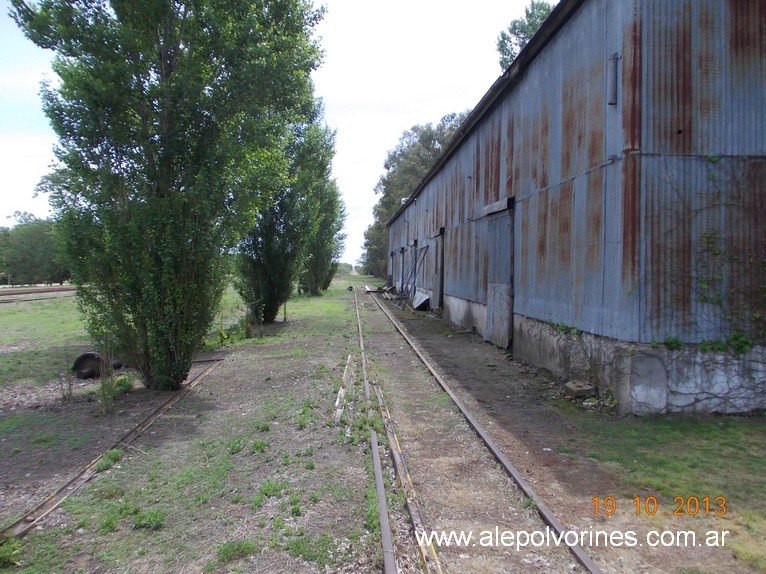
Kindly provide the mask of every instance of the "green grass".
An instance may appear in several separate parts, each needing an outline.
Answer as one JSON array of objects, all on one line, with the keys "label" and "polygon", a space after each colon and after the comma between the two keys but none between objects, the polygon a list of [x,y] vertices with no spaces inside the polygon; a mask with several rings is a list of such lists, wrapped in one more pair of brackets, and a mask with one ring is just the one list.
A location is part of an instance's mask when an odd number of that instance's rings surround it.
[{"label": "green grass", "polygon": [[161,529],[165,523],[165,514],[162,510],[156,509],[152,509],[145,511],[141,511],[136,514],[133,519],[133,529],[145,529],[153,531]]},{"label": "green grass", "polygon": [[251,452],[254,454],[259,454],[263,453],[268,449],[270,445],[269,441],[261,439],[257,439],[252,442],[251,448]]},{"label": "green grass", "polygon": [[722,497],[726,499],[727,528],[735,535],[729,545],[740,560],[762,571],[766,571],[766,551],[762,543],[766,528],[766,498],[762,495],[766,488],[766,417],[704,416],[671,416],[612,418],[608,416],[565,409],[566,414],[578,428],[577,440],[586,455],[601,462],[617,471],[624,485],[621,495],[632,499],[648,488],[665,499],[662,505],[674,508],[674,498],[695,496],[699,499]]},{"label": "green grass", "polygon": [[288,483],[285,481],[277,481],[273,479],[267,479],[261,483],[259,487],[259,493],[266,497],[273,497],[278,496],[288,487]]},{"label": "green grass", "polygon": [[[130,460],[119,464],[119,468],[100,475],[61,505],[66,514],[67,527],[32,532],[23,541],[23,568],[13,568],[13,573],[62,572],[77,569],[77,561],[86,556],[89,562],[82,570],[127,571],[136,565],[174,572],[186,566],[207,572],[247,572],[248,542],[255,545],[254,552],[270,547],[289,562],[287,554],[314,562],[320,569],[354,559],[353,552],[369,553],[375,542],[358,536],[364,532],[364,493],[359,491],[356,477],[347,472],[349,466],[362,464],[363,450],[346,447],[333,441],[334,432],[322,423],[329,404],[336,398],[331,392],[336,364],[343,365],[349,348],[355,339],[355,319],[344,280],[322,298],[297,297],[288,304],[288,323],[275,326],[273,333],[266,332],[262,340],[240,341],[231,344],[257,346],[258,358],[278,355],[294,344],[302,348],[288,357],[301,366],[295,371],[295,387],[288,390],[273,388],[282,381],[282,373],[274,374],[275,383],[266,383],[246,417],[239,413],[228,418],[214,410],[204,411],[204,394],[192,395],[177,405],[170,416],[182,426],[183,438],[167,437],[184,447],[174,450],[170,461],[164,458],[164,448],[169,445],[155,439],[138,446],[145,452],[131,454]],[[39,424],[39,417],[0,418],[0,432],[23,437],[24,441],[6,442],[8,452],[17,444],[23,448],[23,457],[31,450],[50,448],[54,441],[75,440],[60,437],[58,431]],[[324,350],[321,362],[300,360],[320,344],[332,338],[332,355]],[[313,517],[343,512],[344,520],[321,525],[321,536]],[[205,538],[202,547],[190,542],[198,531]],[[245,525],[258,525],[241,536],[235,535]],[[341,453],[342,457],[322,456],[321,459],[315,453]],[[201,423],[203,413],[207,421],[221,422],[216,426]],[[59,421],[62,437],[66,419]],[[268,380],[268,370],[258,375]],[[48,417],[59,417],[58,413],[44,413]],[[81,527],[86,535],[75,534]]]},{"label": "green grass", "polygon": [[325,534],[315,536],[304,534],[290,539],[287,543],[287,551],[292,556],[301,558],[307,561],[314,562],[322,569],[327,565],[332,564],[332,559],[333,541],[331,537]]},{"label": "green grass", "polygon": [[233,561],[253,554],[256,550],[256,546],[254,542],[243,540],[239,540],[237,541],[229,541],[222,544],[219,548],[217,554],[220,561],[224,563]]},{"label": "green grass", "polygon": [[43,451],[50,448],[63,447],[75,450],[82,447],[93,439],[93,434],[72,428],[68,416],[42,411],[6,414],[0,419],[0,438],[7,443],[14,454],[33,451]]},{"label": "green grass", "polygon": [[21,381],[32,381],[38,383],[56,380],[61,372],[68,373],[75,358],[90,347],[89,337],[85,331],[74,297],[58,297],[47,300],[11,303],[3,305],[3,311],[0,315],[0,348],[7,351],[0,353],[0,381],[10,384]]},{"label": "green grass", "polygon": [[640,487],[648,487],[671,499],[676,496],[725,496],[766,513],[766,500],[761,495],[766,485],[766,420],[762,418],[718,417],[681,417],[677,416],[612,418],[583,415],[577,417],[579,425],[587,437],[587,454],[592,458],[619,466],[626,474],[628,483]]}]

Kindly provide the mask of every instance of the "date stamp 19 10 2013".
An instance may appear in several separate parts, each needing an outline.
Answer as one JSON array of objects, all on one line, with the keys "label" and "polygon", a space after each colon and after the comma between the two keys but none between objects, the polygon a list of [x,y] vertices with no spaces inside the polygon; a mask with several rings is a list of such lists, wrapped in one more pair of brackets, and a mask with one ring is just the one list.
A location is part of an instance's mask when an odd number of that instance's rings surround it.
[{"label": "date stamp 19 10 2013", "polygon": [[[662,510],[655,496],[633,498],[632,504],[620,510],[616,497],[611,496],[601,497],[595,496],[591,500],[594,506],[594,515],[603,514],[609,516],[617,514],[623,515],[630,514],[639,515],[643,514],[654,515],[659,512],[667,517],[669,510]],[[714,498],[706,496],[701,498],[694,496],[685,497],[676,495],[673,500],[673,509],[671,514],[675,516],[686,515],[722,516],[727,513],[726,498],[720,495]]]}]

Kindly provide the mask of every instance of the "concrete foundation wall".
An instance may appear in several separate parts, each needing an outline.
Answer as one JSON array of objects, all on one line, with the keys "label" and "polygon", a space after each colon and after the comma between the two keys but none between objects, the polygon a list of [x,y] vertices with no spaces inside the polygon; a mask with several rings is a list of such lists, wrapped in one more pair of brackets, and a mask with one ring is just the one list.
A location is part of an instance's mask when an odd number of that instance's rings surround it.
[{"label": "concrete foundation wall", "polygon": [[548,323],[514,314],[513,352],[514,356],[544,368],[563,378],[586,380],[596,385],[601,393],[610,391],[618,403],[618,412],[625,414],[647,415],[674,412],[684,413],[703,412],[734,413],[766,409],[766,349],[760,345],[743,355],[703,352],[691,345],[676,351],[596,336],[589,333],[563,333]]},{"label": "concrete foundation wall", "polygon": [[486,305],[470,301],[452,296],[444,295],[444,304],[443,317],[452,322],[483,335],[485,331],[487,306]]}]

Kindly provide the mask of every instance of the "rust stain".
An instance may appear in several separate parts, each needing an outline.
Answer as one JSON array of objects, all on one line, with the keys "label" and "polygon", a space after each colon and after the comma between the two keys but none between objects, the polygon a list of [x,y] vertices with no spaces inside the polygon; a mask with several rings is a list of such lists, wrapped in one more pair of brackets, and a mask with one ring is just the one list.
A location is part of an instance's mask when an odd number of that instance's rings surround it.
[{"label": "rust stain", "polygon": [[[602,165],[604,158],[604,98],[598,93],[590,99],[589,135],[588,152],[588,168],[593,168]],[[604,75],[604,69],[601,63],[595,62],[591,71],[591,86],[599,86],[603,85]]]},{"label": "rust stain", "polygon": [[491,174],[491,178],[492,183],[491,190],[492,192],[489,199],[490,203],[500,200],[500,192],[501,164],[502,160],[501,156],[502,150],[501,124],[500,126],[499,116],[493,126],[493,136],[492,140],[493,144],[493,148],[491,158],[492,165]]},{"label": "rust stain", "polygon": [[540,123],[540,158],[541,162],[540,173],[540,187],[544,189],[548,187],[549,138],[550,130],[549,107],[545,100],[542,105]]},{"label": "rust stain", "polygon": [[589,173],[588,177],[586,201],[586,230],[587,236],[585,250],[585,263],[587,268],[592,271],[599,270],[602,264],[601,259],[602,225],[603,224],[602,203],[604,172],[600,170]]},{"label": "rust stain", "polygon": [[532,185],[534,189],[541,189],[539,167],[542,162],[540,160],[540,134],[538,128],[538,121],[534,122],[531,131],[530,152],[531,174]]},{"label": "rust stain", "polygon": [[523,181],[525,186],[525,193],[533,186],[531,179],[532,165],[533,158],[530,145],[532,126],[532,120],[528,114],[523,115],[523,128],[521,136],[522,148],[523,165],[521,175],[521,181]]},{"label": "rust stain", "polygon": [[641,149],[642,110],[641,106],[642,70],[642,26],[640,10],[638,3],[634,8],[634,12],[630,23],[625,30],[623,39],[624,53],[622,60],[622,90],[623,96],[622,121],[626,146],[623,153],[628,154]]},{"label": "rust stain", "polygon": [[573,182],[570,181],[563,184],[560,191],[558,217],[558,246],[557,253],[559,262],[563,267],[560,272],[569,276],[569,267],[571,259],[572,239],[572,211],[573,189]]},{"label": "rust stain", "polygon": [[482,182],[484,187],[486,187],[486,180],[481,181],[481,172],[483,155],[482,154],[482,145],[483,135],[480,131],[475,139],[474,152],[474,165],[471,184],[472,183],[473,188],[472,199],[473,206],[472,204],[469,214],[473,214],[477,208],[478,200],[477,196],[481,191]]},{"label": "rust stain", "polygon": [[560,244],[559,213],[560,207],[560,188],[555,188],[545,192],[547,197],[549,230],[547,236],[547,254],[550,265],[546,260],[546,264],[553,273],[554,277],[558,275],[557,260]]},{"label": "rust stain", "polygon": [[575,119],[574,100],[574,81],[569,78],[564,78],[562,86],[562,115],[561,156],[561,171],[562,178],[567,178],[572,176],[572,168],[574,152]]},{"label": "rust stain", "polygon": [[506,196],[516,196],[516,166],[514,144],[514,115],[510,111],[506,125],[506,144],[507,148],[505,162],[506,160],[506,181],[505,192]]},{"label": "rust stain", "polygon": [[521,228],[520,233],[521,237],[520,248],[520,279],[526,287],[528,283],[529,271],[529,246],[531,239],[529,233],[530,203],[529,199],[521,202],[520,225]]},{"label": "rust stain", "polygon": [[[699,72],[698,101],[698,107],[700,118],[700,123],[705,124],[716,121],[715,116],[719,113],[721,105],[720,99],[716,91],[720,75],[720,61],[715,49],[715,41],[718,29],[717,24],[718,14],[714,13],[712,7],[706,3],[699,3],[699,22],[697,27],[700,37],[698,41],[697,68]],[[699,142],[703,149],[698,151],[705,153],[707,149],[707,141]]]},{"label": "rust stain", "polygon": [[[693,121],[694,89],[692,75],[692,57],[693,53],[690,11],[690,5],[684,3],[682,17],[677,20],[677,28],[674,32],[667,48],[669,52],[675,56],[675,72],[669,80],[671,91],[667,95],[674,108],[673,121],[666,121],[666,127],[668,131],[665,142],[676,142],[668,147],[682,153],[693,153]],[[659,66],[655,70],[659,71],[663,68]]]},{"label": "rust stain", "polygon": [[749,74],[761,69],[763,60],[766,55],[766,7],[763,0],[726,0],[728,28],[728,44],[734,63],[734,68],[739,78],[746,78]]},{"label": "rust stain", "polygon": [[[488,283],[489,263],[489,249],[485,247],[482,251],[482,257],[481,261],[482,265],[482,283],[480,287],[483,294],[483,298],[486,302],[486,296]],[[486,243],[487,239],[487,235],[485,232],[483,235],[484,243]]]},{"label": "rust stain", "polygon": [[632,290],[638,274],[640,219],[640,178],[641,172],[640,157],[634,155],[626,158],[623,162],[622,216],[622,277],[623,287],[627,290]]},{"label": "rust stain", "polygon": [[547,253],[548,239],[547,235],[548,217],[548,192],[542,192],[536,195],[537,203],[537,273],[537,281],[544,280],[547,274]]}]

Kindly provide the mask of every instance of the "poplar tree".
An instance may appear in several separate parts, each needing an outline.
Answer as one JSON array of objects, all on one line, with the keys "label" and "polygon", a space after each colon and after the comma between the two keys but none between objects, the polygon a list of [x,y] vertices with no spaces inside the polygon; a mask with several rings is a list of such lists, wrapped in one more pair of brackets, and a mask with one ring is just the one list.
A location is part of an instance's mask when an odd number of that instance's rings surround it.
[{"label": "poplar tree", "polygon": [[321,125],[322,109],[318,104],[314,110],[284,134],[284,157],[288,159],[289,166],[285,171],[286,176],[277,187],[273,202],[260,211],[252,228],[240,244],[236,261],[237,275],[235,286],[249,308],[248,320],[252,323],[272,323],[276,318],[280,308],[288,299],[301,276],[305,281],[310,274],[312,284],[321,283],[312,293],[316,294],[327,287],[331,278],[332,259],[339,256],[338,239],[342,220],[342,206],[337,187],[330,177],[330,166],[334,151],[334,136],[328,129]]},{"label": "poplar tree", "polygon": [[44,109],[59,139],[56,154],[61,166],[41,184],[41,190],[50,192],[68,266],[76,283],[79,303],[92,337],[121,353],[123,361],[138,368],[149,388],[177,389],[188,373],[193,355],[208,330],[225,283],[225,256],[252,222],[259,205],[266,204],[284,166],[277,144],[285,127],[313,107],[310,73],[318,64],[321,55],[311,32],[323,13],[302,0],[44,0],[36,4],[12,0],[11,15],[34,44],[55,51],[53,67],[59,81],[43,87]]}]

